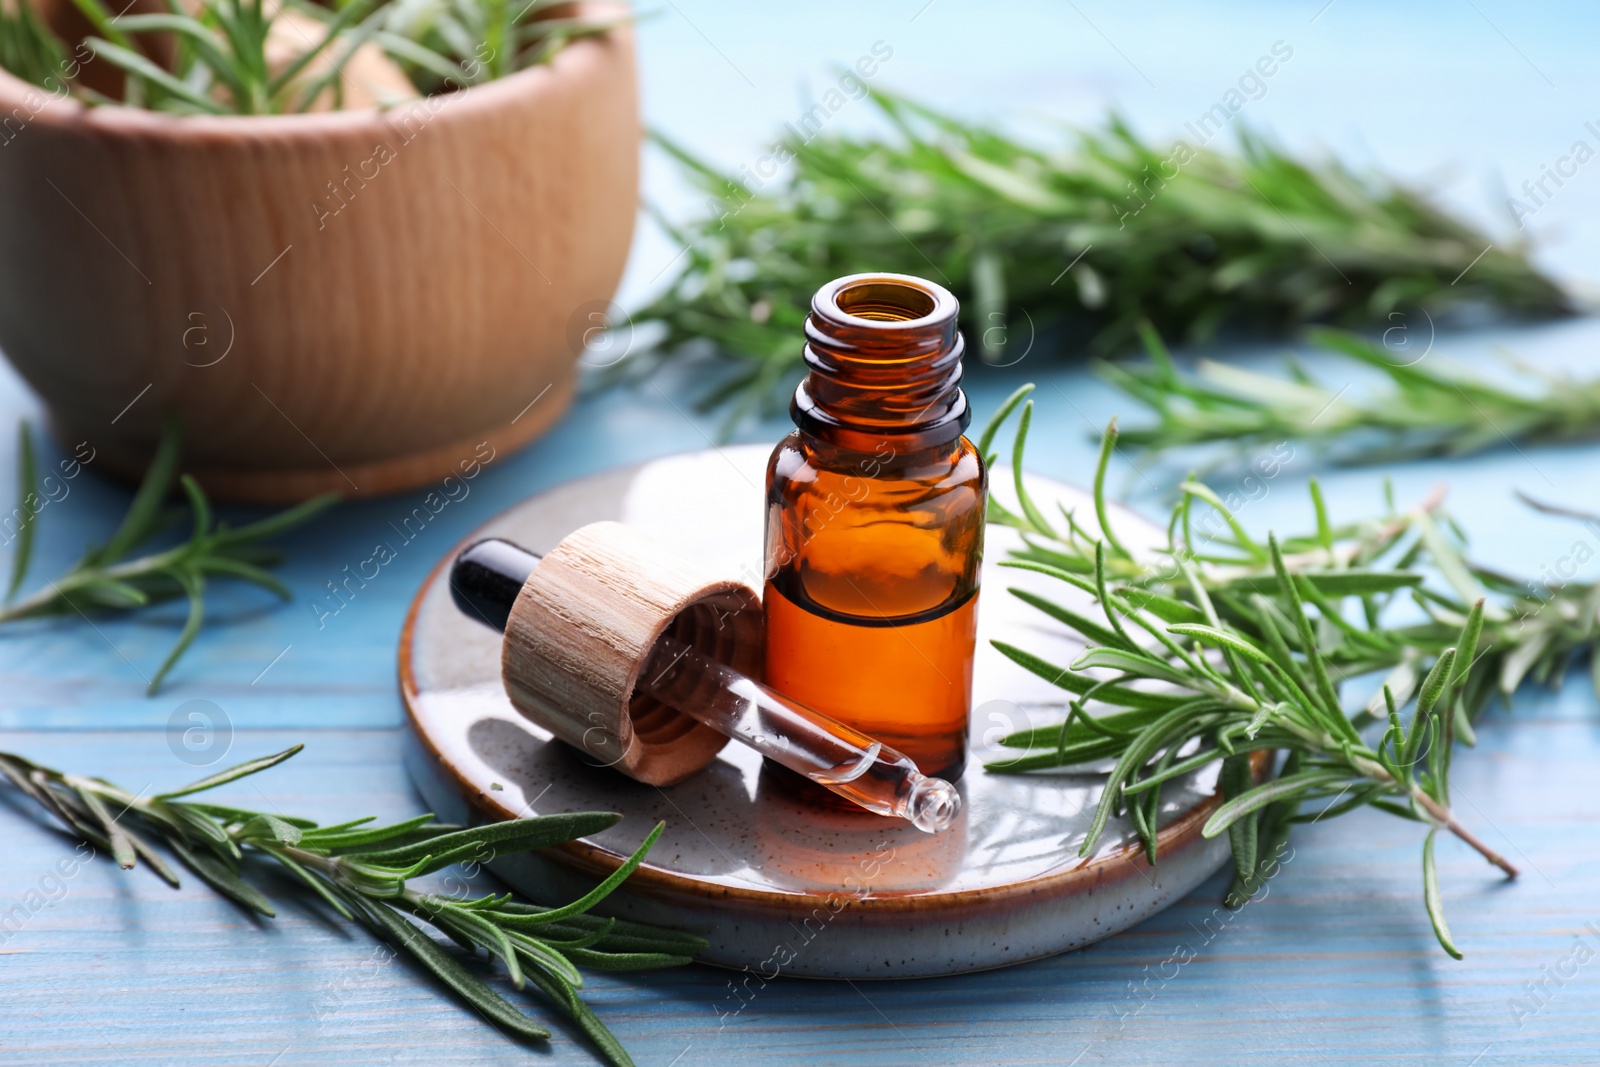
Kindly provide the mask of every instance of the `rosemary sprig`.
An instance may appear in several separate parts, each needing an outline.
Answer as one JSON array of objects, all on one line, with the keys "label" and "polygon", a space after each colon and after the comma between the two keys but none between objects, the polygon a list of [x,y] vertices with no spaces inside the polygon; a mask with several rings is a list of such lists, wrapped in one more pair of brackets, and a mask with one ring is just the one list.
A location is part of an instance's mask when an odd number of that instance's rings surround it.
[{"label": "rosemary sprig", "polygon": [[546,62],[571,40],[602,34],[629,20],[562,14],[555,9],[571,7],[563,0],[396,0],[388,6],[383,26],[373,39],[403,66],[420,92],[436,93],[479,84]]},{"label": "rosemary sprig", "polygon": [[61,42],[38,15],[29,0],[16,0],[15,4],[0,8],[0,66],[25,80],[35,84],[47,84],[46,79],[57,76],[64,67],[66,56]]},{"label": "rosemary sprig", "polygon": [[[273,27],[289,5],[266,6],[263,0],[202,0],[192,13],[176,0],[169,0],[169,13],[131,14],[116,13],[102,0],[72,0],[97,33],[84,41],[94,57],[120,69],[127,78],[123,101],[148,108],[185,114],[270,114],[306,111],[331,86],[336,96],[341,92],[340,70],[375,28],[367,21],[381,0],[352,0],[333,12],[312,3],[291,8],[322,27],[315,40],[299,35],[305,43],[287,63],[273,64],[269,57]],[[155,35],[170,35],[175,47],[170,61],[154,44]],[[330,57],[326,71],[314,77],[308,73],[311,63],[324,55]],[[89,92],[79,91],[89,102],[106,102]]]},{"label": "rosemary sprig", "polygon": [[[1311,583],[1315,607],[1345,622],[1341,608],[1354,607],[1362,624],[1330,622],[1319,631],[1324,656],[1344,678],[1383,670],[1401,702],[1415,694],[1418,668],[1449,647],[1478,599],[1486,600],[1483,628],[1464,695],[1467,718],[1458,725],[1464,734],[1496,695],[1508,698],[1525,679],[1556,684],[1573,660],[1589,653],[1600,639],[1600,583],[1516,578],[1469,559],[1463,531],[1444,510],[1442,488],[1410,509],[1342,523],[1331,521],[1315,478],[1309,484],[1317,529],[1281,541],[1287,566]],[[1250,612],[1236,609],[1240,597],[1277,596],[1277,582],[1265,547],[1247,533],[1217,494],[1192,476],[1178,486],[1180,498],[1168,522],[1166,543],[1138,555],[1124,550],[1109,523],[1104,483],[1110,455],[1124,439],[1113,420],[1102,439],[1094,492],[1097,528],[1109,531],[1105,570],[1116,591],[1139,602],[1189,602],[1195,597],[1180,563],[1192,563],[1195,578],[1235,624],[1248,625]],[[1051,521],[1017,484],[1021,513],[1014,513],[991,498],[989,521],[1019,529],[1026,545],[1014,554],[1019,564],[1036,564],[1082,577],[1094,573],[1097,535],[1068,513]],[[1032,385],[1017,390],[997,412],[979,443],[993,463],[992,440],[1001,425],[1020,407],[1022,416],[1012,454],[1012,470],[1022,470]],[[1427,621],[1387,627],[1380,622],[1398,597],[1424,612]],[[1586,523],[1591,531],[1600,531],[1600,517],[1523,498],[1533,509]],[[1367,697],[1370,708],[1380,707],[1376,687]],[[1600,666],[1594,681],[1600,694]]]},{"label": "rosemary sprig", "polygon": [[[147,685],[152,696],[200,631],[205,615],[204,594],[208,579],[215,577],[244,581],[266,589],[287,600],[290,590],[263,568],[277,562],[278,556],[260,543],[306,521],[338,500],[337,494],[323,494],[273,516],[236,528],[214,520],[209,502],[196,481],[188,474],[178,475],[180,448],[178,424],[169,421],[142,481],[120,525],[105,544],[92,547],[72,568],[28,597],[9,602],[25,578],[32,557],[35,515],[30,503],[36,481],[30,431],[25,422],[20,427],[17,515],[22,516],[13,557],[7,603],[0,607],[0,623],[32,617],[78,613],[133,610],[168,599],[186,597],[190,609],[178,639]],[[130,553],[168,528],[174,518],[163,509],[176,477],[186,497],[191,517],[190,537],[175,546],[129,558]]]},{"label": "rosemary sprig", "polygon": [[[286,114],[304,112],[330,94],[335,107],[344,106],[342,71],[359,49],[370,44],[386,51],[421,93],[439,93],[467,87],[546,62],[569,41],[606,32],[625,19],[561,14],[559,0],[342,0],[326,5],[308,0],[195,0],[193,4],[169,0],[167,12],[130,14],[114,10],[103,0],[72,0],[95,32],[83,43],[95,59],[116,67],[127,78],[122,100],[108,98],[81,83],[75,73],[81,64],[66,61],[70,46],[39,19],[25,0],[20,0],[16,12],[0,12],[0,67],[52,91],[70,93],[88,104],[122,104],[182,114]],[[288,14],[296,16],[295,33],[274,35],[274,26]],[[280,40],[297,42],[287,60],[277,60]]]},{"label": "rosemary sprig", "polygon": [[1222,441],[1248,444],[1293,439],[1323,444],[1340,463],[1371,463],[1424,455],[1465,455],[1510,442],[1569,442],[1600,437],[1600,379],[1579,379],[1530,366],[1521,367],[1533,388],[1506,388],[1440,356],[1416,357],[1389,350],[1355,334],[1325,329],[1311,330],[1310,340],[1326,352],[1379,372],[1383,387],[1365,392],[1325,386],[1292,361],[1284,378],[1213,361],[1202,361],[1194,374],[1178,370],[1156,331],[1147,324],[1141,330],[1150,364],[1101,364],[1100,375],[1157,416],[1157,424],[1124,432],[1123,442],[1155,450]]},{"label": "rosemary sprig", "polygon": [[544,907],[502,893],[464,899],[415,889],[411,881],[452,865],[543,848],[602,831],[621,819],[616,813],[590,812],[533,817],[467,829],[435,822],[430,814],[378,827],[370,817],[324,827],[308,819],[180,799],[271,768],[301,751],[299,746],[253,760],[147,799],[104,780],[62,773],[9,753],[0,753],[0,773],[73,833],[130,870],[140,859],[173,888],[180,879],[151,843],[157,840],[203,882],[248,912],[274,917],[274,906],[244,875],[264,862],[276,865],[332,910],[407,953],[451,991],[496,1026],[524,1040],[545,1040],[551,1033],[493,990],[411,919],[430,926],[475,955],[480,950],[503,965],[517,991],[531,983],[579,1026],[608,1064],[630,1067],[633,1062],[619,1042],[577,995],[583,981],[578,966],[609,970],[651,969],[686,964],[707,942],[693,935],[587,914],[636,869],[665,827],[659,823],[628,860],[590,892],[563,907]]},{"label": "rosemary sprig", "polygon": [[1361,177],[1336,160],[1308,166],[1255,133],[1241,133],[1238,154],[1152,145],[1115,117],[1104,130],[1080,132],[1062,147],[1037,148],[984,123],[965,122],[889,92],[872,90],[870,101],[893,130],[891,137],[822,133],[807,141],[787,137],[780,153],[794,156],[790,175],[758,189],[656,136],[712,201],[711,212],[682,226],[662,223],[686,251],[686,265],[665,293],[633,316],[636,324],[661,323],[664,337],[651,356],[631,362],[640,371],[708,342],[742,365],[706,403],[732,401],[735,421],[770,397],[799,368],[803,317],[818,286],[845,273],[888,270],[926,276],[951,288],[962,301],[965,332],[986,363],[1007,364],[1023,357],[1039,332],[1039,347],[1113,354],[1129,344],[1144,317],[1170,335],[1199,341],[1224,324],[1277,332],[1309,322],[1382,323],[1393,310],[1421,306],[1436,314],[1466,299],[1529,315],[1564,312],[1570,304],[1560,288],[1531,265],[1522,248],[1491,240],[1412,190],[1387,179]]},{"label": "rosemary sprig", "polygon": [[[1084,637],[1089,649],[1071,665],[1058,665],[1016,646],[996,641],[998,651],[1071,694],[1063,722],[1018,731],[1000,742],[1023,753],[989,763],[990,771],[1018,773],[1114,762],[1082,852],[1092,851],[1112,815],[1127,814],[1153,862],[1163,784],[1219,760],[1222,804],[1203,828],[1207,837],[1229,832],[1236,872],[1226,900],[1237,905],[1270,873],[1291,825],[1370,807],[1429,826],[1423,849],[1424,902],[1442,947],[1458,956],[1441,911],[1432,841],[1441,828],[1460,838],[1510,876],[1516,869],[1457,819],[1450,807],[1449,772],[1456,741],[1473,744],[1472,722],[1496,692],[1508,695],[1528,676],[1555,682],[1574,656],[1592,652],[1600,627],[1600,591],[1590,584],[1525,584],[1469,562],[1437,495],[1411,510],[1357,523],[1334,523],[1313,480],[1316,530],[1306,536],[1253,539],[1212,490],[1191,479],[1182,486],[1163,547],[1136,556],[1110,527],[1104,479],[1117,434],[1114,420],[1103,439],[1094,487],[1095,529],[1072,512],[1048,517],[1018,478],[1016,512],[992,501],[990,520],[1021,530],[1025,546],[1005,565],[1046,574],[1092,597],[1102,617],[1093,619],[1028,590],[1010,591]],[[1021,470],[1031,406],[1026,386],[1011,397],[986,428],[978,445],[990,461],[997,429],[1020,409],[1012,465]],[[1388,625],[1389,608],[1402,598],[1423,608],[1426,622]],[[1351,701],[1349,681],[1381,671],[1384,677],[1373,693]],[[1262,750],[1280,756],[1259,784],[1252,776],[1249,755]],[[1537,505],[1587,522],[1591,516]]]}]

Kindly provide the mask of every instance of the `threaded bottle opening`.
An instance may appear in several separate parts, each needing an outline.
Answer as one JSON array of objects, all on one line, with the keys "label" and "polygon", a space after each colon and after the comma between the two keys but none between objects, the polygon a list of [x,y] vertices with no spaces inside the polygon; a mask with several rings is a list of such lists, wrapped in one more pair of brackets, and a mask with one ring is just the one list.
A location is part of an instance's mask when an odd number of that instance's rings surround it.
[{"label": "threaded bottle opening", "polygon": [[956,326],[959,303],[947,289],[923,279],[897,274],[862,274],[836,279],[817,291],[806,324],[804,358],[810,374],[797,389],[791,411],[800,429],[825,437],[845,434],[918,435],[929,445],[958,438],[971,418],[960,386],[964,342]]},{"label": "threaded bottle opening", "polygon": [[819,291],[817,300],[822,306],[818,313],[826,314],[827,302],[831,299],[833,307],[846,316],[880,322],[912,322],[931,317],[939,306],[939,298],[922,286],[898,279],[879,277],[858,281],[843,279]]}]

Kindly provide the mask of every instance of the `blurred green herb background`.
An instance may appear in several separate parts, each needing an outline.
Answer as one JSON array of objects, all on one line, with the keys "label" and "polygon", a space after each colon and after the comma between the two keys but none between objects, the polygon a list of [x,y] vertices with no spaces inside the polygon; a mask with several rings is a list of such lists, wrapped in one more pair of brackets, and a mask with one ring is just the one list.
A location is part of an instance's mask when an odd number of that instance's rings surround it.
[{"label": "blurred green herb background", "polygon": [[785,177],[756,190],[658,134],[656,140],[710,199],[710,210],[687,223],[661,222],[684,250],[684,264],[664,292],[632,316],[636,328],[659,323],[660,342],[621,365],[621,374],[639,376],[708,346],[735,369],[700,400],[706,409],[727,407],[726,428],[782,402],[800,367],[804,320],[814,290],[832,278],[870,270],[923,276],[949,287],[963,303],[963,327],[975,353],[984,363],[1009,366],[1033,348],[1065,355],[1115,355],[1129,348],[1143,319],[1175,342],[1202,342],[1227,328],[1278,336],[1308,324],[1383,325],[1395,310],[1419,308],[1436,317],[1472,305],[1524,316],[1566,315],[1573,304],[1561,287],[1531,264],[1525,247],[1486,234],[1434,204],[1425,194],[1385,177],[1363,175],[1335,159],[1311,163],[1294,158],[1265,136],[1240,128],[1237,151],[1147,142],[1114,115],[1102,130],[1067,131],[1056,146],[1035,147],[989,123],[963,121],[894,93],[873,89],[869,98],[890,131],[886,136],[831,133],[783,142],[794,163]]}]

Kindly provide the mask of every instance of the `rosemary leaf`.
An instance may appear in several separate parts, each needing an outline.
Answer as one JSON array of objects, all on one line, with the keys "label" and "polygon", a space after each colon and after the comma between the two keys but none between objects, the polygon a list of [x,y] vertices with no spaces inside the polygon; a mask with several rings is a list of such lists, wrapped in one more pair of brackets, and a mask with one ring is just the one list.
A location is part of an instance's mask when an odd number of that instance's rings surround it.
[{"label": "rosemary leaf", "polygon": [[1434,846],[1437,829],[1430,829],[1424,839],[1422,858],[1425,904],[1437,939],[1446,952],[1454,958],[1460,959],[1464,956],[1455,945],[1445,919],[1434,854]]},{"label": "rosemary leaf", "polygon": [[444,951],[431,939],[385,902],[375,900],[365,912],[371,919],[371,924],[386,940],[403,948],[426,969],[494,1024],[503,1027],[522,1038],[540,1040],[550,1037],[550,1030],[533,1022],[466,969],[457,959]]},{"label": "rosemary leaf", "polygon": [[156,449],[124,518],[106,544],[86,554],[84,563],[89,565],[106,563],[120,559],[132,549],[151,537],[157,530],[159,511],[177,474],[181,456],[180,433],[176,420],[167,420]]},{"label": "rosemary leaf", "polygon": [[451,833],[391,849],[378,851],[356,850],[350,857],[366,864],[393,866],[426,860],[436,862],[446,855],[469,856],[475,852],[487,854],[495,850],[518,852],[541,848],[600,832],[616,824],[622,816],[609,812],[590,812],[541,816],[490,824]]},{"label": "rosemary leaf", "polygon": [[1202,830],[1203,836],[1212,837],[1221,833],[1243,817],[1274,802],[1298,798],[1314,790],[1344,782],[1349,777],[1344,772],[1330,770],[1308,772],[1298,775],[1276,778],[1225,803],[1208,818]]},{"label": "rosemary leaf", "polygon": [[587,911],[617,888],[638,867],[665,829],[665,822],[658,823],[633,854],[594,889],[569,905],[542,913],[509,917],[502,920],[505,925],[522,928],[559,920]]},{"label": "rosemary leaf", "polygon": [[10,577],[5,596],[7,603],[13,598],[23,582],[30,562],[34,540],[34,522],[36,515],[31,503],[36,499],[34,488],[36,481],[36,465],[29,425],[24,421],[19,424],[18,439],[17,478],[19,502],[15,512],[18,518]]},{"label": "rosemary leaf", "polygon": [[[156,795],[155,799],[165,801],[207,790],[270,768],[292,757],[303,750],[303,744],[297,744],[278,753],[254,759],[205,777],[178,789]],[[242,810],[235,810],[230,813],[234,816],[249,816],[253,814]],[[201,813],[213,817],[218,809],[202,810]]]},{"label": "rosemary leaf", "polygon": [[[1249,817],[1236,819],[1228,827],[1231,851],[1237,879],[1241,881],[1251,878],[1258,865],[1259,823],[1252,810]],[[1249,753],[1238,753],[1223,760],[1219,776],[1219,787],[1227,805],[1233,803],[1248,795],[1254,782]]]}]

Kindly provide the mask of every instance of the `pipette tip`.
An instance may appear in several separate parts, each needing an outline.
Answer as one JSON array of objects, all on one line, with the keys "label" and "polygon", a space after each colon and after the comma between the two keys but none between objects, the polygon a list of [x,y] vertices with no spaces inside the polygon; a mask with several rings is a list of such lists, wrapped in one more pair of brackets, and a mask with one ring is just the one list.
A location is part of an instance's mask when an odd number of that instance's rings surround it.
[{"label": "pipette tip", "polygon": [[905,816],[916,828],[929,833],[937,833],[949,828],[959,815],[962,805],[961,795],[953,785],[944,779],[919,775],[906,799]]}]

